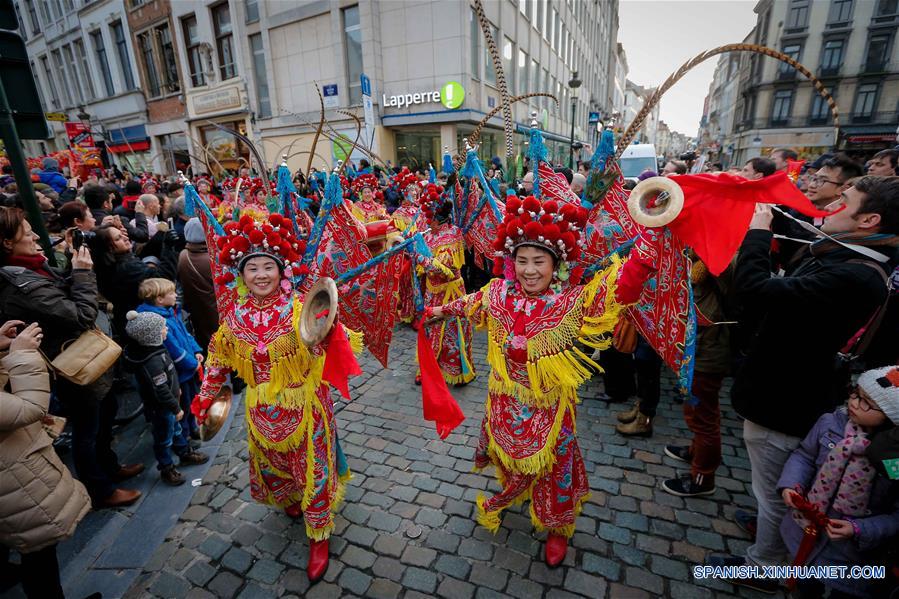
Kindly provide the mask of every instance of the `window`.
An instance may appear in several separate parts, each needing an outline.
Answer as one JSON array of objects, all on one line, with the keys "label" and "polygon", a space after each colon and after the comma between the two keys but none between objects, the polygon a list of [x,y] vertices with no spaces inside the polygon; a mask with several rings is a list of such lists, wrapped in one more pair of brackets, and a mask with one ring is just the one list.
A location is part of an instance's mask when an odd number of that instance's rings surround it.
[{"label": "window", "polygon": [[52,109],[57,109],[61,108],[60,98],[56,87],[51,69],[46,56],[42,56],[39,58],[51,95],[50,102]]},{"label": "window", "polygon": [[28,40],[27,30],[21,13],[19,4],[14,2],[14,8],[17,19],[18,28],[21,33],[22,40]]},{"label": "window", "polygon": [[554,38],[555,42],[554,47],[557,53],[560,53],[562,37],[561,22],[560,16],[557,11],[553,10],[554,22]]},{"label": "window", "polygon": [[879,0],[876,12],[876,16],[884,16],[899,14],[899,0]]},{"label": "window", "polygon": [[831,113],[828,103],[820,94],[815,93],[813,96],[813,101],[810,116],[810,120],[812,124],[822,124],[827,123],[830,117]]},{"label": "window", "polygon": [[73,0],[63,0],[63,4],[65,8],[65,12],[66,14],[73,11],[75,9]]},{"label": "window", "polygon": [[780,90],[775,92],[772,111],[772,124],[786,124],[789,119],[791,113],[793,94],[793,90]]},{"label": "window", "polygon": [[878,89],[878,84],[872,83],[859,85],[854,110],[854,119],[862,118],[869,119],[874,111]]},{"label": "window", "polygon": [[528,0],[530,9],[529,12],[531,22],[536,28],[538,25],[538,5],[542,0]]},{"label": "window", "polygon": [[517,75],[518,89],[518,94],[520,95],[528,93],[528,68],[529,62],[528,55],[519,48],[518,53]]},{"label": "window", "polygon": [[97,30],[90,33],[91,41],[103,79],[107,97],[112,97],[115,93],[104,42],[101,30]]},{"label": "window", "polygon": [[34,2],[34,0],[24,0],[28,13],[31,26],[31,30],[33,35],[38,35],[41,31],[40,22],[39,22]]},{"label": "window", "polygon": [[529,81],[528,87],[530,92],[540,92],[539,81],[540,72],[536,60],[532,59],[530,64]]},{"label": "window", "polygon": [[509,38],[503,37],[502,56],[502,63],[504,72],[507,80],[506,82],[507,88],[510,92],[515,89],[514,81],[515,79],[514,75],[515,75],[513,58],[514,54],[513,43]]},{"label": "window", "polygon": [[259,116],[264,117],[271,116],[271,107],[263,43],[261,34],[256,34],[249,37],[250,48],[253,58],[254,80],[257,93]]},{"label": "window", "polygon": [[143,5],[148,0],[130,0],[130,5],[132,9]]},{"label": "window", "polygon": [[147,79],[147,91],[150,98],[158,97],[162,95],[161,85],[155,59],[151,35],[153,30],[138,35],[137,40],[140,53]]},{"label": "window", "polygon": [[360,21],[359,5],[343,9],[344,36],[350,105],[357,105],[362,103],[361,82],[361,77],[363,70],[362,33]]},{"label": "window", "polygon": [[828,23],[842,23],[850,21],[853,7],[853,0],[832,0],[828,19]]},{"label": "window", "polygon": [[[791,44],[783,47],[782,53],[797,61],[800,59],[802,46],[798,44]],[[795,75],[795,68],[784,62],[780,62],[779,71],[782,74],[788,74]]]},{"label": "window", "polygon": [[73,98],[80,104],[84,103],[85,99],[77,69],[75,56],[70,45],[65,45],[62,50],[67,69],[67,73],[74,93]]},{"label": "window", "polygon": [[180,91],[180,83],[171,32],[167,23],[156,28],[155,31],[159,44],[161,55],[162,74],[167,93],[172,93]]},{"label": "window", "polygon": [[787,29],[802,29],[806,28],[808,23],[809,7],[808,0],[792,0],[790,8],[789,7]]},{"label": "window", "polygon": [[84,91],[88,100],[92,100],[96,98],[96,94],[90,70],[86,51],[82,40],[78,39],[73,44],[77,61],[79,79],[84,87]]},{"label": "window", "polygon": [[844,39],[831,39],[825,41],[822,53],[821,70],[824,75],[837,73],[842,63],[844,47]]},{"label": "window", "polygon": [[220,79],[224,81],[232,78],[236,76],[235,59],[233,49],[233,44],[232,27],[228,3],[223,3],[212,8],[214,28],[220,73]]},{"label": "window", "polygon": [[[484,77],[486,82],[492,85],[496,86],[496,73],[490,52],[485,47],[485,56],[486,60],[485,65],[485,73]],[[494,42],[498,42],[498,29],[494,26],[491,25],[491,30]]]},{"label": "window", "polygon": [[40,0],[40,5],[39,3],[44,24],[47,25],[52,23],[53,19],[50,14],[47,0]]},{"label": "window", "polygon": [[477,17],[474,9],[471,9],[469,14],[470,28],[469,32],[471,41],[470,52],[470,67],[472,72],[472,76],[475,80],[480,78],[480,29]]},{"label": "window", "polygon": [[131,65],[130,56],[124,31],[121,21],[115,21],[110,26],[115,41],[118,58],[125,85],[126,90],[133,90],[136,88]]},{"label": "window", "polygon": [[865,66],[865,71],[880,71],[884,69],[888,53],[890,38],[890,34],[880,34],[869,37]]},{"label": "window", "polygon": [[538,20],[534,23],[539,29],[544,40],[547,40],[548,36],[547,27],[547,13],[548,15],[547,4],[548,0],[535,0],[538,4],[539,13]]},{"label": "window", "polygon": [[518,0],[518,7],[520,12],[523,16],[527,17],[527,0]]},{"label": "window", "polygon": [[192,87],[202,86],[206,84],[202,56],[200,50],[200,44],[197,21],[195,14],[182,18],[182,26],[184,41],[186,48],[191,83]]},{"label": "window", "polygon": [[558,14],[556,10],[552,8],[551,14],[552,16],[549,20],[547,24],[549,31],[549,43],[551,48],[555,48],[556,29],[556,25],[558,22]]},{"label": "window", "polygon": [[258,0],[246,0],[245,8],[246,14],[246,23],[251,23],[255,22],[259,20],[259,9]]}]

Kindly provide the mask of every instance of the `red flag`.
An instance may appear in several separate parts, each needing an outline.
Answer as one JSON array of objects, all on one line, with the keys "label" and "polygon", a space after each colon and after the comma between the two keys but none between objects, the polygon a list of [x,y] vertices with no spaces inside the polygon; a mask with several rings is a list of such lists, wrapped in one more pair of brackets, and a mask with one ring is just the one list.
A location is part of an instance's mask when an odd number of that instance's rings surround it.
[{"label": "red flag", "polygon": [[450,393],[438,365],[431,346],[425,331],[426,327],[422,324],[418,330],[417,351],[421,376],[424,420],[435,421],[438,434],[444,440],[456,427],[464,421],[464,414],[456,401]]},{"label": "red flag", "polygon": [[766,203],[784,205],[795,209],[808,216],[825,217],[834,213],[817,209],[789,179],[785,172],[779,171],[773,175],[757,180],[750,180],[727,173],[684,175],[672,177],[685,193],[683,212],[667,226],[687,245],[693,248],[712,274],[717,276],[725,269],[742,242],[753,214],[755,203]]},{"label": "red flag", "polygon": [[348,380],[349,376],[357,376],[363,374],[350,346],[347,334],[339,321],[332,329],[329,335],[324,366],[321,378],[332,385],[348,400],[350,399]]}]

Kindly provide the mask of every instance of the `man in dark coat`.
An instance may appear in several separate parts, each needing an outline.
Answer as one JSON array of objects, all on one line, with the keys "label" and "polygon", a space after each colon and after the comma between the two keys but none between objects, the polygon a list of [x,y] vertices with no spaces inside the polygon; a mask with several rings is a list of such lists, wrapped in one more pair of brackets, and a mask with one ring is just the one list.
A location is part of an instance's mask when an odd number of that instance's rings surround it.
[{"label": "man in dark coat", "polygon": [[756,542],[747,549],[746,563],[760,566],[785,564],[786,551],[778,529],[787,509],[777,491],[777,481],[786,460],[822,414],[833,410],[845,397],[847,379],[835,367],[838,352],[868,322],[887,297],[887,276],[897,262],[896,242],[899,229],[899,178],[864,177],[842,193],[840,201],[846,209],[826,218],[820,230],[846,244],[864,246],[887,257],[885,264],[825,237],[809,247],[805,257],[787,277],[771,277],[771,208],[760,204],[741,247],[734,274],[735,292],[745,308],[760,316],[759,325],[749,345],[748,353],[737,374],[732,391],[732,405],[745,420],[743,433],[752,469],[752,489],[758,503]]},{"label": "man in dark coat", "polygon": [[194,331],[194,336],[201,348],[206,349],[212,336],[218,328],[219,322],[213,283],[210,258],[202,225],[198,218],[191,218],[185,226],[186,248],[180,252],[178,264],[178,277],[182,285],[183,293],[183,305],[189,314]]}]

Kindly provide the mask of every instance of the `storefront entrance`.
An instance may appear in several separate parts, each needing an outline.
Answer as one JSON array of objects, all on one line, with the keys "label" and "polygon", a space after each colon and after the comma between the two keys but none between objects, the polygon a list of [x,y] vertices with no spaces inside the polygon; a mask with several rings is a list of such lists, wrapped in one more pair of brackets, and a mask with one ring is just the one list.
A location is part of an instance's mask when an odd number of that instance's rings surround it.
[{"label": "storefront entrance", "polygon": [[[199,128],[202,142],[206,152],[201,148],[197,154],[207,160],[213,176],[219,179],[225,170],[235,175],[241,166],[249,166],[249,149],[234,136],[211,125],[207,125]],[[247,136],[247,131],[245,121],[241,120],[220,123],[224,127],[236,131],[242,135]]]}]

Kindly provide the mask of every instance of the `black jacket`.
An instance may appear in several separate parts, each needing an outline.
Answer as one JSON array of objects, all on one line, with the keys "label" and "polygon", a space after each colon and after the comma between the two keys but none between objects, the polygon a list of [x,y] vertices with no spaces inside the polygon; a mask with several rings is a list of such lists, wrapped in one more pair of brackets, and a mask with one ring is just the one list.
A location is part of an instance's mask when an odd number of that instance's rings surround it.
[{"label": "black jacket", "polygon": [[175,415],[181,410],[179,401],[180,391],[177,372],[172,360],[164,346],[146,347],[132,342],[125,348],[124,357],[126,367],[135,374],[145,410],[150,414],[159,411],[168,411]]},{"label": "black jacket", "polygon": [[[97,264],[99,289],[103,296],[113,304],[113,330],[119,338],[125,339],[124,330],[127,312],[136,308],[141,302],[138,295],[138,289],[141,282],[148,278],[159,277],[177,281],[178,251],[174,240],[171,244],[164,241],[158,269],[143,262],[132,252],[111,256],[112,263]],[[173,239],[177,237],[172,233]]]},{"label": "black jacket", "polygon": [[[131,218],[120,215],[120,219],[125,228],[129,238],[132,242],[139,243],[144,243],[150,240],[148,222],[145,215],[140,213],[134,213]],[[107,216],[114,215],[103,209],[90,209],[99,227],[103,220]]]},{"label": "black jacket", "polygon": [[734,287],[739,302],[760,318],[758,328],[750,342],[747,355],[736,375],[732,391],[733,406],[741,416],[760,425],[795,437],[804,437],[822,414],[831,411],[846,398],[845,379],[835,366],[836,354],[868,320],[885,299],[887,291],[882,277],[870,265],[856,262],[863,257],[851,250],[840,248],[817,257],[808,256],[788,277],[771,277],[771,231],[749,230],[742,244],[734,273]]},{"label": "black jacket", "polygon": [[53,278],[48,278],[24,267],[7,266],[0,269],[0,312],[3,321],[14,319],[27,323],[38,322],[44,335],[41,348],[51,360],[59,354],[64,343],[76,339],[85,331],[93,327],[98,313],[97,284],[95,275],[91,270],[75,269],[68,278],[61,277],[54,270],[47,268]]}]

